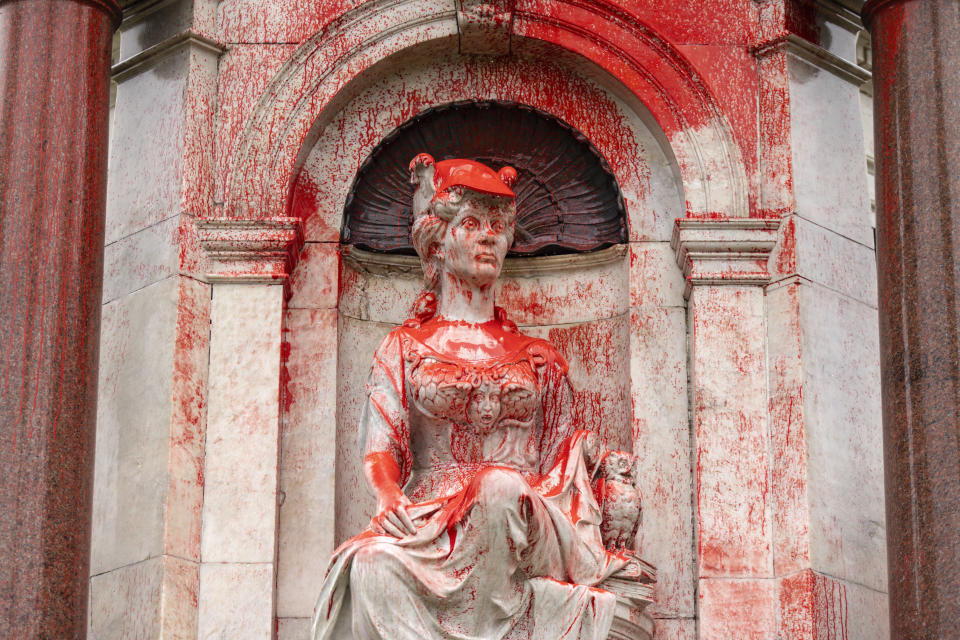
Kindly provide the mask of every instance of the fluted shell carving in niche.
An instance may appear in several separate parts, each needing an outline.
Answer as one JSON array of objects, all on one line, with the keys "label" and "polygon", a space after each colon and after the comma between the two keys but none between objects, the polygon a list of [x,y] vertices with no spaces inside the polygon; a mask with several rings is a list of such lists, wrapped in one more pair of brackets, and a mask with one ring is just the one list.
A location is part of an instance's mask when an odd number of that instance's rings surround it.
[{"label": "fluted shell carving in niche", "polygon": [[466,157],[496,168],[507,165],[517,168],[518,178],[515,188],[517,207],[516,234],[510,255],[537,255],[571,253],[599,249],[627,241],[625,208],[616,181],[603,157],[579,132],[544,112],[513,102],[456,102],[424,111],[396,129],[375,149],[360,168],[346,204],[342,242],[362,248],[382,252],[415,254],[410,238],[414,186],[406,169],[409,159],[428,148],[437,161]]}]

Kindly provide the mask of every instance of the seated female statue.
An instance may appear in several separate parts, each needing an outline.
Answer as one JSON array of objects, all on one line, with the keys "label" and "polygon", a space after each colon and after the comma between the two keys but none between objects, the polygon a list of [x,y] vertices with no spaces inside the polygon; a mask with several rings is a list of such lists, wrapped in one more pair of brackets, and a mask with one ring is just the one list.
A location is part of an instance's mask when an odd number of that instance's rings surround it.
[{"label": "seated female statue", "polygon": [[332,559],[314,615],[313,638],[399,639],[605,639],[614,615],[615,597],[595,585],[624,567],[630,558],[605,550],[599,530],[600,513],[591,489],[591,474],[599,460],[597,436],[576,430],[570,419],[571,396],[565,360],[548,341],[523,335],[494,303],[495,284],[514,236],[516,172],[507,166],[498,172],[471,160],[435,161],[422,153],[411,162],[411,179],[416,184],[412,238],[423,266],[426,288],[414,306],[413,317],[387,336],[375,352],[360,429],[366,478],[377,498],[377,512],[368,529],[339,547]]}]

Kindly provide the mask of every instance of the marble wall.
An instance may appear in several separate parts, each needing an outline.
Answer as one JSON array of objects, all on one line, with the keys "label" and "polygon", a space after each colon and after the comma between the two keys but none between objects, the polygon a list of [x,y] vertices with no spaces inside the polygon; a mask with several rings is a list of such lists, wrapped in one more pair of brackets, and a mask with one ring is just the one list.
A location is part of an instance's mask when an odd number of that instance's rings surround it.
[{"label": "marble wall", "polygon": [[[90,637],[306,638],[313,605],[332,548],[366,524],[373,503],[359,474],[356,428],[370,357],[379,340],[403,319],[421,284],[416,261],[344,251],[338,242],[343,206],[358,167],[386,134],[422,109],[460,99],[515,100],[549,112],[583,133],[606,159],[624,192],[630,243],[594,254],[509,261],[497,299],[524,331],[553,340],[570,361],[577,417],[607,441],[640,454],[645,516],[638,547],[658,569],[657,640],[887,637],[874,254],[859,101],[863,72],[854,66],[856,25],[848,13],[824,3],[809,23],[791,23],[779,1],[676,2],[668,12],[648,1],[623,9],[601,1],[589,13],[576,3],[518,3],[506,57],[478,56],[460,37],[454,0],[322,3],[293,0],[169,0],[128,10],[121,32],[110,162],[91,583]],[[204,232],[196,222],[227,217],[251,220],[249,231]]]}]

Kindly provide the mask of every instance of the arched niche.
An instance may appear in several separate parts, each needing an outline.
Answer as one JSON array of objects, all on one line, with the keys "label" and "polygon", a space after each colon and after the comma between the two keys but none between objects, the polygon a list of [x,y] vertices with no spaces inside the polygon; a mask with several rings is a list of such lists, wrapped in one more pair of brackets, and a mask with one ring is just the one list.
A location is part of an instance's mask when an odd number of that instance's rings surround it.
[{"label": "arched niche", "polygon": [[[554,341],[570,362],[576,415],[583,426],[599,432],[610,446],[633,450],[644,456],[646,491],[667,496],[647,504],[646,517],[661,524],[643,533],[653,561],[689,552],[689,442],[680,437],[687,425],[683,282],[668,244],[675,219],[688,211],[682,172],[665,133],[652,125],[656,121],[622,85],[586,60],[541,43],[504,58],[459,56],[455,39],[440,39],[407,48],[364,71],[323,112],[306,135],[288,195],[286,214],[303,220],[305,245],[292,277],[285,331],[289,345],[283,379],[285,394],[281,464],[280,554],[277,580],[279,617],[309,617],[330,551],[368,523],[374,504],[362,478],[356,433],[372,351],[392,328],[403,321],[422,284],[417,258],[343,249],[340,243],[344,209],[358,170],[378,144],[401,124],[428,109],[460,100],[501,100],[524,104],[555,117],[587,139],[606,160],[621,192],[627,220],[628,242],[593,252],[507,259],[497,299],[523,331]],[[666,607],[692,589],[689,573],[666,571]],[[333,301],[334,309],[323,309],[319,300]]]},{"label": "arched niche", "polygon": [[415,254],[412,239],[414,185],[410,180],[409,160],[425,150],[437,161],[455,158],[469,158],[493,167],[511,166],[518,175],[512,188],[516,196],[515,239],[507,254],[513,256],[557,255],[595,250],[627,242],[627,223],[625,209],[617,182],[603,156],[579,133],[555,117],[528,106],[512,102],[465,100],[424,110],[394,130],[371,153],[359,169],[345,207],[341,238],[344,244],[383,253]]}]

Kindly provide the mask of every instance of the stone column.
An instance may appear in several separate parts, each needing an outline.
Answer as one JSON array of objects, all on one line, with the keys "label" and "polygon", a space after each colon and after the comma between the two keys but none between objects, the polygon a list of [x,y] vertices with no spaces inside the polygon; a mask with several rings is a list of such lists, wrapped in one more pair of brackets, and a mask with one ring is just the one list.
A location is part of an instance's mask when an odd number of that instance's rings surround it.
[{"label": "stone column", "polygon": [[31,2],[0,2],[0,302],[0,524],[0,638],[77,638],[85,636],[90,525],[105,200],[109,71],[111,35],[120,20],[119,6],[112,0],[39,0]]},{"label": "stone column", "polygon": [[954,636],[960,620],[960,396],[960,316],[956,284],[960,276],[960,220],[957,207],[960,202],[960,120],[955,107],[960,101],[960,4],[954,0],[872,1],[864,6],[864,18],[872,34],[874,66],[874,102],[877,170],[877,241],[891,631],[892,638],[945,638]]},{"label": "stone column", "polygon": [[693,407],[696,545],[697,550],[700,636],[704,638],[734,637],[772,637],[777,631],[779,600],[773,570],[771,515],[767,498],[769,486],[767,387],[764,318],[764,286],[769,280],[766,262],[776,242],[779,220],[735,219],[706,220],[678,219],[674,231],[672,245],[687,282],[690,364]]},{"label": "stone column", "polygon": [[285,306],[285,286],[301,237],[299,219],[268,220],[208,219],[198,221],[200,240],[209,257],[212,288],[208,408],[205,457],[203,521],[198,612],[198,637],[272,638],[274,630],[277,547],[282,329]]}]

